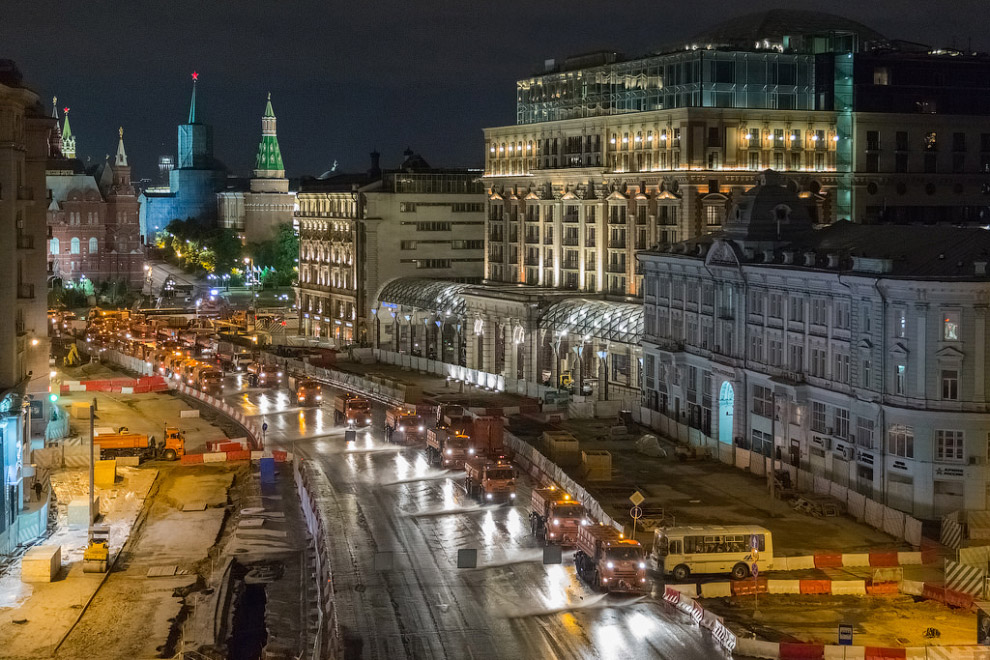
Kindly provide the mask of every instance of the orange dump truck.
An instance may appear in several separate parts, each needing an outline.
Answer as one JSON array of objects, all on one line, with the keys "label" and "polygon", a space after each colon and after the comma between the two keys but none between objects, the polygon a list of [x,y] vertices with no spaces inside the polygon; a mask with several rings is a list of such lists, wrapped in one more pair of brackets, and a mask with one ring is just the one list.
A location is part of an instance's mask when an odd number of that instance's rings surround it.
[{"label": "orange dump truck", "polygon": [[584,507],[558,488],[550,487],[548,488],[534,488],[532,492],[530,521],[532,534],[546,544],[558,543],[564,545],[575,545],[579,528],[588,523]]},{"label": "orange dump truck", "polygon": [[302,379],[297,381],[295,391],[298,404],[309,406],[317,406],[321,404],[323,397],[323,391],[322,384],[317,381],[309,379]]},{"label": "orange dump truck", "polygon": [[580,525],[577,534],[575,565],[578,574],[597,591],[639,593],[647,591],[650,586],[647,580],[645,551],[638,541],[626,539],[613,527],[600,524]]},{"label": "orange dump truck", "polygon": [[466,474],[465,487],[468,495],[485,503],[509,502],[516,499],[516,473],[512,464],[504,460],[493,460],[482,457],[467,460],[464,464]]},{"label": "orange dump truck", "polygon": [[156,443],[154,437],[149,438],[147,434],[130,433],[125,426],[115,431],[111,429],[95,434],[94,439],[94,444],[99,447],[101,459],[110,459],[120,457],[136,456],[143,460],[155,458],[161,458],[165,460],[177,460],[185,454],[185,444],[184,433],[177,428],[169,427],[165,429],[165,438],[161,443]]},{"label": "orange dump truck", "polygon": [[350,393],[337,394],[334,400],[334,415],[335,423],[345,425],[352,428],[365,427],[371,425],[371,406],[368,400]]},{"label": "orange dump truck", "polygon": [[408,406],[397,406],[389,409],[386,413],[386,419],[384,427],[386,437],[388,441],[409,444],[423,440],[426,430],[424,420],[416,411],[414,407]]},{"label": "orange dump truck", "polygon": [[426,431],[426,453],[428,461],[432,464],[441,465],[445,468],[459,469],[464,467],[464,462],[476,455],[469,436],[448,428],[431,428]]}]

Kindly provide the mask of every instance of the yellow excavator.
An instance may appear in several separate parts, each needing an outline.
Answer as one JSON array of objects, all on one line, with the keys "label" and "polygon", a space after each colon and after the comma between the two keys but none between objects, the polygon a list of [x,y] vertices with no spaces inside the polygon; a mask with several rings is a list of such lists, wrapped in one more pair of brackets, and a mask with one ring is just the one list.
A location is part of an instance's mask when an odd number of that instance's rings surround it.
[{"label": "yellow excavator", "polygon": [[75,366],[81,363],[81,359],[76,345],[77,344],[73,343],[70,348],[67,354],[63,360],[63,366]]}]

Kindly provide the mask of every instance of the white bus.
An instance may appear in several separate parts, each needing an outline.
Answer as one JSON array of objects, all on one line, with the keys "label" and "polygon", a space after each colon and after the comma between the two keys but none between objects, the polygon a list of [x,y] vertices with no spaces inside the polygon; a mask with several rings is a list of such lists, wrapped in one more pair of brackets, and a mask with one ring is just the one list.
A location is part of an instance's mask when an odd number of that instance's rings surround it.
[{"label": "white bus", "polygon": [[652,557],[659,574],[672,575],[677,582],[684,580],[693,573],[704,574],[729,573],[737,580],[752,576],[753,546],[757,551],[756,563],[760,572],[773,568],[773,548],[771,532],[763,527],[752,525],[735,525],[727,526],[705,525],[701,526],[684,526],[656,529]]}]

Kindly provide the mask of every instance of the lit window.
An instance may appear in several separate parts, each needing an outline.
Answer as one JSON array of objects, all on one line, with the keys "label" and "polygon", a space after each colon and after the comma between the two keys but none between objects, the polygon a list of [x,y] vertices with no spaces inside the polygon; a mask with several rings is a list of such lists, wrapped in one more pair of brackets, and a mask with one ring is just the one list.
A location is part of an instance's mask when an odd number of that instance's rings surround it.
[{"label": "lit window", "polygon": [[960,316],[959,312],[948,312],[944,314],[943,321],[943,340],[948,341],[958,341],[960,338],[960,330],[959,326],[960,322]]}]

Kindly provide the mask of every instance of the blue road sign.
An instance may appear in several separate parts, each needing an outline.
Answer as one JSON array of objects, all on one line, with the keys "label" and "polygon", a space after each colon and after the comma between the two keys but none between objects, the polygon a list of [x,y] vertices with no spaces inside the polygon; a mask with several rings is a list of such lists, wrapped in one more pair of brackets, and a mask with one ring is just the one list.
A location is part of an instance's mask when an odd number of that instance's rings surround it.
[{"label": "blue road sign", "polygon": [[759,572],[758,564],[755,562],[751,565],[751,569],[753,577],[757,577]]},{"label": "blue road sign", "polygon": [[266,422],[262,424],[262,429],[263,431],[267,431],[268,426],[267,422]]},{"label": "blue road sign", "polygon": [[750,544],[751,549],[758,550],[759,546],[759,540],[757,534],[751,535]]},{"label": "blue road sign", "polygon": [[839,624],[838,629],[838,645],[849,646],[853,645],[853,627],[849,624]]}]

